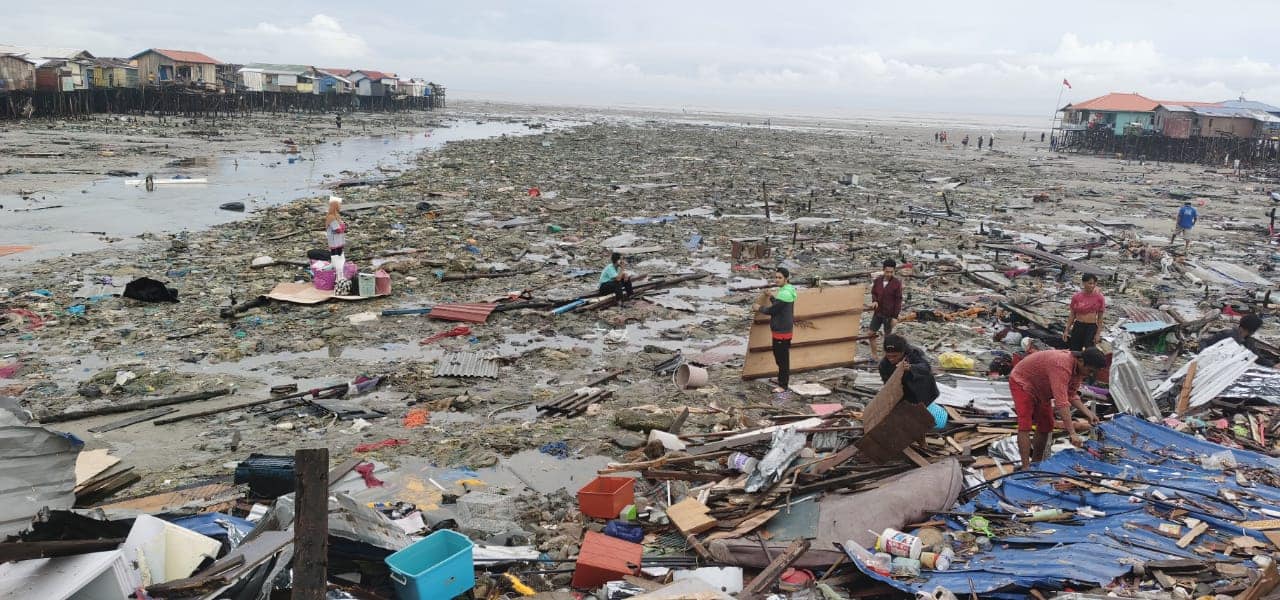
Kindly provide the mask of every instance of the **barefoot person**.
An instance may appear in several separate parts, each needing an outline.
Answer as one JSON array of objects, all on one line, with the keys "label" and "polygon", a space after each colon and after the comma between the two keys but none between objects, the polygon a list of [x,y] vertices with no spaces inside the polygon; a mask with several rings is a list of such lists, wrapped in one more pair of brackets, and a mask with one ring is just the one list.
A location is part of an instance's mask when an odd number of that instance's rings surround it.
[{"label": "barefoot person", "polygon": [[[773,356],[778,369],[777,386],[773,388],[774,393],[783,393],[789,389],[790,365],[789,357],[794,321],[794,304],[797,298],[796,289],[789,283],[790,273],[787,268],[777,267],[773,277],[773,282],[778,288],[774,296],[768,297],[766,293],[757,302],[759,312],[770,316],[770,326]],[[768,306],[763,304],[767,298]]]},{"label": "barefoot person", "polygon": [[882,328],[885,336],[892,335],[894,324],[900,313],[903,305],[903,286],[901,280],[895,276],[896,272],[896,262],[892,259],[887,259],[882,262],[882,274],[874,279],[871,291],[873,315],[870,324],[870,330],[873,334]]},{"label": "barefoot person", "polygon": [[[1106,357],[1094,347],[1081,352],[1054,350],[1037,352],[1020,361],[1010,373],[1009,384],[1018,423],[1018,443],[1022,470],[1028,469],[1031,463],[1043,460],[1055,425],[1055,410],[1062,427],[1066,430],[1073,445],[1080,447],[1082,443],[1071,415],[1071,407],[1076,406],[1091,425],[1099,422],[1096,416],[1079,398],[1079,387],[1085,378],[1095,376],[1098,371],[1106,366]],[[1034,428],[1034,443],[1031,435]]]},{"label": "barefoot person", "polygon": [[1087,273],[1082,276],[1082,290],[1072,296],[1069,307],[1069,316],[1063,337],[1068,343],[1068,350],[1081,351],[1088,347],[1096,346],[1101,340],[1101,331],[1106,305],[1106,299],[1098,289],[1097,275]]}]

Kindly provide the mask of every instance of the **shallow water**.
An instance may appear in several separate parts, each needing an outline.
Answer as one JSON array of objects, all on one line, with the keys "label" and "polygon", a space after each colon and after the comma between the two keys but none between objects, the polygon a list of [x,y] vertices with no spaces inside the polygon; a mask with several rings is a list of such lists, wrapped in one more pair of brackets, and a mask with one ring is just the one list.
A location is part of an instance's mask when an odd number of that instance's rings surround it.
[{"label": "shallow water", "polygon": [[[34,245],[36,249],[2,258],[0,263],[30,261],[103,247],[102,235],[125,240],[114,245],[137,243],[136,236],[145,232],[162,233],[201,229],[250,217],[252,210],[329,193],[328,185],[347,177],[342,171],[379,176],[395,176],[399,170],[410,167],[420,152],[442,148],[447,142],[544,132],[518,123],[465,121],[440,127],[379,136],[344,139],[303,149],[300,154],[250,152],[175,161],[151,173],[159,180],[177,176],[208,179],[208,184],[157,185],[155,191],[147,192],[143,186],[126,185],[126,178],[103,178],[68,189],[41,193],[41,201],[31,202],[12,195],[0,195],[5,215],[0,220],[0,238],[7,244]],[[246,212],[221,211],[220,204],[238,201],[246,204]],[[54,205],[61,207],[27,212],[17,211]]]}]

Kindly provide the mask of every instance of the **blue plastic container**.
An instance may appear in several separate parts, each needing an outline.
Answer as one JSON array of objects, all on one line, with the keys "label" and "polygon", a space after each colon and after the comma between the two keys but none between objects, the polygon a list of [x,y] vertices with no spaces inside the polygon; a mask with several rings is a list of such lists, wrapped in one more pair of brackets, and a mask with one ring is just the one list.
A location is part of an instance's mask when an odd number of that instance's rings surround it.
[{"label": "blue plastic container", "polygon": [[436,600],[451,599],[474,588],[473,543],[465,536],[450,530],[440,530],[384,559],[391,571],[391,577],[395,584],[398,600]]}]

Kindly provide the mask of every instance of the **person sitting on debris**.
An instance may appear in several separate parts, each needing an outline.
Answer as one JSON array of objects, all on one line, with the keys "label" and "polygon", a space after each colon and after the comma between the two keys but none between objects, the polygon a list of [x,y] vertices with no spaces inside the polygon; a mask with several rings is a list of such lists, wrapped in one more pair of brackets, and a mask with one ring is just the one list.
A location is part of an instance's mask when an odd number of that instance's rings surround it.
[{"label": "person sitting on debris", "polygon": [[1173,244],[1176,238],[1180,235],[1183,237],[1186,250],[1189,251],[1190,239],[1190,232],[1198,220],[1198,214],[1196,210],[1192,205],[1190,201],[1186,201],[1179,210],[1176,218],[1175,229],[1170,239],[1170,244]]},{"label": "person sitting on debris", "polygon": [[1244,316],[1236,327],[1220,331],[1201,340],[1197,351],[1202,352],[1207,348],[1227,338],[1233,338],[1238,343],[1253,352],[1258,356],[1256,363],[1266,367],[1276,367],[1276,361],[1264,356],[1258,351],[1256,341],[1253,335],[1262,327],[1262,319],[1256,314],[1249,314]]},{"label": "person sitting on debris", "polygon": [[[773,297],[764,294],[756,301],[756,307],[759,312],[770,316],[770,326],[773,356],[778,369],[777,386],[773,388],[773,393],[785,393],[789,388],[790,365],[789,354],[793,336],[794,316],[794,304],[797,298],[796,288],[789,283],[790,271],[783,267],[777,267],[773,279],[778,288]],[[766,298],[770,304],[764,305]]]},{"label": "person sitting on debris", "polygon": [[327,241],[331,257],[344,255],[346,224],[341,220],[340,211],[342,200],[336,196],[329,196],[328,211],[325,218],[325,229]]},{"label": "person sitting on debris", "polygon": [[1101,340],[1101,331],[1106,305],[1106,298],[1098,289],[1098,280],[1096,275],[1089,273],[1082,275],[1082,290],[1072,296],[1069,307],[1069,315],[1063,338],[1068,344],[1068,350],[1081,351],[1088,347],[1097,345]]},{"label": "person sitting on debris", "polygon": [[[1064,350],[1053,350],[1037,352],[1021,360],[1010,373],[1009,385],[1018,422],[1018,442],[1022,470],[1028,469],[1031,463],[1043,460],[1055,425],[1054,410],[1058,412],[1058,425],[1067,431],[1071,443],[1079,448],[1083,443],[1076,431],[1077,425],[1071,415],[1071,406],[1078,408],[1091,425],[1098,423],[1098,417],[1080,400],[1079,387],[1084,379],[1094,377],[1098,371],[1106,367],[1106,357],[1095,347],[1079,352]],[[1030,436],[1033,428],[1035,432],[1034,445]]]},{"label": "person sitting on debris", "polygon": [[620,303],[634,294],[632,281],[630,275],[624,269],[626,262],[622,254],[614,251],[611,255],[611,262],[603,269],[599,278],[599,295],[613,294]]},{"label": "person sitting on debris", "polygon": [[882,264],[882,274],[874,279],[871,291],[873,315],[870,324],[870,331],[874,333],[883,327],[885,336],[891,335],[896,320],[901,311],[903,302],[903,288],[901,280],[895,277],[896,263],[893,259],[885,259]]},{"label": "person sitting on debris", "polygon": [[934,417],[935,429],[942,429],[946,424],[949,416],[945,409],[934,402],[940,395],[931,367],[923,350],[908,343],[906,339],[899,335],[890,335],[885,338],[883,346],[884,356],[877,365],[882,382],[887,382],[899,368],[904,370],[902,377],[903,400],[912,403],[925,403],[928,411]]}]

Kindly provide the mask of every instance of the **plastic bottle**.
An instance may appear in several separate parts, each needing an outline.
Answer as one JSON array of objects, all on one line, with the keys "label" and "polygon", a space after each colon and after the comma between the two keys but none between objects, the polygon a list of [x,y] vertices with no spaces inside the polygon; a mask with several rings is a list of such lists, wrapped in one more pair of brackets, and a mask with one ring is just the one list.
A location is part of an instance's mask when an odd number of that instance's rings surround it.
[{"label": "plastic bottle", "polygon": [[895,556],[918,559],[923,549],[921,540],[917,537],[891,528],[887,528],[877,536],[876,551],[884,551]]},{"label": "plastic bottle", "polygon": [[955,555],[953,550],[949,548],[945,548],[941,553],[939,553],[935,561],[934,571],[948,571],[954,559]]},{"label": "plastic bottle", "polygon": [[892,559],[891,568],[891,572],[893,576],[910,577],[918,577],[921,572],[921,563],[919,560],[906,557],[896,557]]},{"label": "plastic bottle", "polygon": [[756,458],[740,452],[736,452],[728,456],[727,463],[729,468],[745,473],[749,473],[754,471],[759,462]]},{"label": "plastic bottle", "polygon": [[884,576],[890,576],[892,572],[892,567],[893,557],[887,553],[881,552],[873,554],[870,560],[866,562],[867,567],[873,571]]}]

